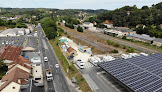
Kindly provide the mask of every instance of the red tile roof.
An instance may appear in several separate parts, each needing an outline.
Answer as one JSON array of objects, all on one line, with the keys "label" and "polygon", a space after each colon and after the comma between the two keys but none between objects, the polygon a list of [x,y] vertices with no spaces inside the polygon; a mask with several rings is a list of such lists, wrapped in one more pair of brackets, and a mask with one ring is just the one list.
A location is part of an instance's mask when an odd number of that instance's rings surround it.
[{"label": "red tile roof", "polygon": [[16,61],[13,62],[9,64],[9,66],[12,65],[12,67],[8,69],[8,71],[18,64],[30,70],[31,70],[31,67],[28,65],[26,64],[32,64],[30,63],[32,62],[27,59],[21,56],[19,56]]},{"label": "red tile roof", "polygon": [[113,21],[111,20],[107,20],[103,23],[108,24],[113,24]]},{"label": "red tile roof", "polygon": [[73,51],[74,49],[71,47],[70,46],[67,50],[69,53]]},{"label": "red tile roof", "polygon": [[21,51],[21,47],[9,46],[8,45],[5,49],[5,50],[1,55],[0,57],[4,59],[9,60],[15,61],[18,57]]},{"label": "red tile roof", "polygon": [[0,91],[4,88],[9,84],[12,82],[15,82],[21,85],[23,85],[27,83],[28,81],[28,80],[30,73],[27,72],[17,67],[17,68],[14,69],[3,77],[1,81],[4,82],[5,82],[5,83],[1,85],[0,90]]}]

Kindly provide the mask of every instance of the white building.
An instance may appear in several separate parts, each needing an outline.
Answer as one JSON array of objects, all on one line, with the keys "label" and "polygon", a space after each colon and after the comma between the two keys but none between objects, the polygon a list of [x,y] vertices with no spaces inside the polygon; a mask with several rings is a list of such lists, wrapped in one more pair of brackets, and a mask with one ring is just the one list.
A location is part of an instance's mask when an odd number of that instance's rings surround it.
[{"label": "white building", "polygon": [[25,35],[25,28],[20,28],[18,31],[18,35]]},{"label": "white building", "polygon": [[0,33],[0,36],[17,36],[19,28],[15,28],[13,29],[7,29],[4,31]]},{"label": "white building", "polygon": [[93,27],[94,26],[93,23],[89,22],[84,22],[83,25],[86,29],[89,28]]},{"label": "white building", "polygon": [[30,32],[30,30],[29,29],[25,29],[25,33],[28,35]]}]

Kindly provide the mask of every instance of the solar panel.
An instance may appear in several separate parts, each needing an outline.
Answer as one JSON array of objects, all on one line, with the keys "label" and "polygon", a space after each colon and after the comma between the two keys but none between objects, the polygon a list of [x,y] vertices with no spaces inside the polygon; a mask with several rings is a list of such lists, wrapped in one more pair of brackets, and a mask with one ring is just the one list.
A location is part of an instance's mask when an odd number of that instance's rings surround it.
[{"label": "solar panel", "polygon": [[100,67],[109,73],[124,84],[134,91],[137,92],[156,92],[162,92],[162,54],[158,53],[147,56],[143,56],[143,55],[127,59],[119,59],[107,62],[103,62],[99,64],[99,68]]}]

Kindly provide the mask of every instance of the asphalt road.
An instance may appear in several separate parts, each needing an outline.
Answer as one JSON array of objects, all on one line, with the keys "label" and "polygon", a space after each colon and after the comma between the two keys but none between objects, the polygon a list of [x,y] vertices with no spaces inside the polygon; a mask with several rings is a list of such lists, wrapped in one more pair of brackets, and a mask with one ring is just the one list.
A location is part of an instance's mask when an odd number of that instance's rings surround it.
[{"label": "asphalt road", "polygon": [[[49,82],[46,81],[46,77],[44,78],[45,80],[45,90],[48,92],[53,91],[51,90],[55,90],[57,92],[70,92],[69,89],[69,87],[66,81],[65,77],[61,68],[61,67],[57,69],[55,68],[55,64],[60,64],[57,62],[59,62],[56,58],[52,48],[51,48],[49,43],[47,39],[43,36],[45,36],[42,29],[40,25],[38,25],[37,30],[38,30],[39,38],[39,45],[40,43],[39,47],[42,54],[40,54],[44,57],[47,56],[48,58],[48,62],[44,62],[44,61],[42,62],[44,67],[43,68],[45,72],[45,69],[49,69],[49,68],[51,69],[53,74],[54,80]],[[41,49],[45,47],[44,46],[47,46],[47,49],[43,50]],[[42,41],[44,40],[45,42]]]}]

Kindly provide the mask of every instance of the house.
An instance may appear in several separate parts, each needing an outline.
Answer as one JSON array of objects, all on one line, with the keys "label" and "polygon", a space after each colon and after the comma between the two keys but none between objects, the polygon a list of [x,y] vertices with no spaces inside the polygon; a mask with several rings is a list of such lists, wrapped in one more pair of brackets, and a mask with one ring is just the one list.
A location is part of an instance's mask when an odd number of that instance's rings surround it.
[{"label": "house", "polygon": [[155,38],[148,36],[150,35],[143,34],[141,35],[137,34],[133,34],[135,35],[131,35],[126,38],[131,39],[138,41],[140,41],[152,44],[155,39]]},{"label": "house", "polygon": [[84,22],[83,25],[85,28],[86,29],[87,29],[94,26],[93,23],[89,22]]},{"label": "house", "polygon": [[0,92],[19,92],[20,88],[20,86],[26,84],[28,81],[30,73],[25,71],[24,70],[19,68],[20,67],[17,67],[15,68],[3,77],[1,81],[2,83],[1,87],[0,88]]},{"label": "house", "polygon": [[0,51],[0,56],[2,59],[6,59],[4,61],[4,63],[6,63],[7,65],[14,61],[16,61],[21,52],[21,49],[23,48],[19,47],[12,46],[8,46],[6,47],[1,47],[0,49],[1,53]]},{"label": "house", "polygon": [[17,67],[25,71],[30,73],[31,71],[30,72],[31,68],[31,62],[27,59],[21,56],[19,56],[16,61],[13,62],[8,65],[8,69],[7,73],[8,73],[13,70],[13,69]]},{"label": "house", "polygon": [[106,27],[107,25],[107,28],[113,28],[113,21],[111,20],[105,20],[105,22],[103,23]]},{"label": "house", "polygon": [[13,18],[18,19],[20,18],[24,15],[15,15],[15,17]]},{"label": "house", "polygon": [[30,92],[30,90],[33,92],[45,92],[44,88],[44,84],[43,83],[39,83],[31,79],[25,84],[20,86],[20,92]]},{"label": "house", "polygon": [[19,28],[16,28],[12,29],[7,29],[4,31],[0,33],[0,36],[17,36],[17,35]]},{"label": "house", "polygon": [[77,51],[71,47],[70,46],[67,50],[68,57],[69,56],[76,56],[77,55]]},{"label": "house", "polygon": [[146,26],[142,24],[138,24],[137,26],[136,24],[136,28],[140,28],[138,27],[142,26],[143,30]]},{"label": "house", "polygon": [[160,38],[156,38],[155,40],[154,38],[153,44],[158,46],[162,46],[162,39]]}]

